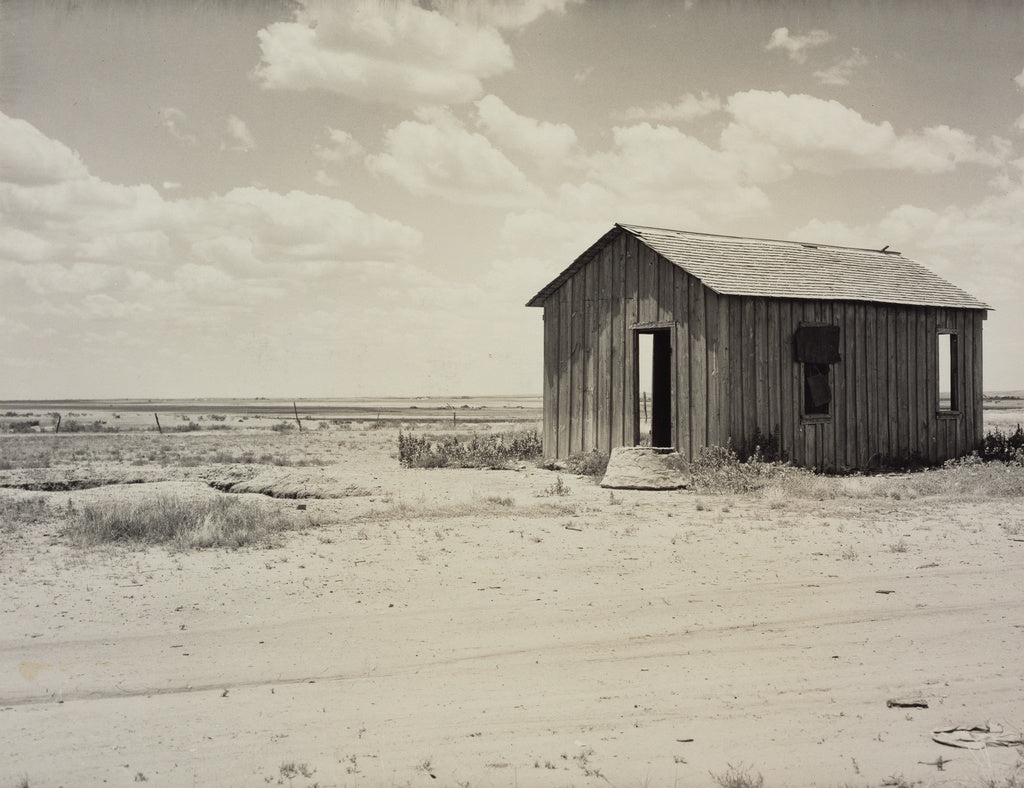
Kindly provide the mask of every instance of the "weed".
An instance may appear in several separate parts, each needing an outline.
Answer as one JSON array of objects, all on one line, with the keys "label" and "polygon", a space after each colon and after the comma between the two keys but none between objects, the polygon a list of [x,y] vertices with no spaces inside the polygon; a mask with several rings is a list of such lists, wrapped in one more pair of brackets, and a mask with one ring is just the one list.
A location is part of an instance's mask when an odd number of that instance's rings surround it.
[{"label": "weed", "polygon": [[609,460],[609,454],[599,452],[595,449],[589,452],[573,454],[565,460],[565,468],[568,472],[579,475],[588,476],[594,479],[598,480],[604,476]]},{"label": "weed", "polygon": [[398,438],[398,456],[400,464],[405,467],[435,468],[440,467],[461,467],[507,469],[516,461],[535,461],[541,457],[541,439],[537,430],[519,430],[489,435],[449,435],[434,437],[427,435],[419,436],[400,432]]},{"label": "weed", "polygon": [[26,525],[38,522],[47,517],[49,509],[45,498],[39,496],[27,498],[0,499],[0,532],[13,533],[18,525]]},{"label": "weed", "polygon": [[890,545],[889,550],[894,553],[906,553],[908,550],[908,546],[905,540],[901,538],[897,543]]},{"label": "weed", "polygon": [[280,764],[279,770],[281,777],[289,780],[289,783],[296,777],[301,775],[306,778],[310,778],[315,773],[315,769],[311,769],[306,763],[296,763],[293,761]]},{"label": "weed", "polygon": [[228,497],[196,501],[169,495],[163,495],[141,502],[115,501],[85,505],[72,511],[60,534],[81,547],[107,543],[148,544],[169,544],[181,550],[213,547],[239,547],[257,544],[273,545],[278,534],[310,524],[307,518],[301,518]]},{"label": "weed", "polygon": [[493,496],[485,496],[484,501],[500,506],[506,507],[510,507],[514,506],[514,501],[511,497]]},{"label": "weed", "polygon": [[764,783],[762,775],[758,772],[755,776],[751,774],[748,768],[742,765],[735,767],[729,764],[725,773],[717,774],[711,773],[711,776],[715,783],[723,788],[763,788]]},{"label": "weed", "polygon": [[538,494],[538,497],[565,496],[570,494],[571,490],[564,483],[560,474],[553,483]]},{"label": "weed", "polygon": [[851,544],[850,546],[845,547],[841,555],[843,559],[848,561],[852,561],[857,559],[859,554]]}]

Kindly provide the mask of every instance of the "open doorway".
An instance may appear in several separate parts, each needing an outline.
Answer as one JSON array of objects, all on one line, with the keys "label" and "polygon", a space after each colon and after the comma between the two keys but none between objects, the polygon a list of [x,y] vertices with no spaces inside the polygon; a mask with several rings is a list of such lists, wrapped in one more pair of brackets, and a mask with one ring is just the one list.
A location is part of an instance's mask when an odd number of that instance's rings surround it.
[{"label": "open doorway", "polygon": [[658,447],[669,447],[673,446],[672,403],[672,386],[671,329],[637,329],[634,336],[637,365],[635,380],[635,417],[637,444]]}]

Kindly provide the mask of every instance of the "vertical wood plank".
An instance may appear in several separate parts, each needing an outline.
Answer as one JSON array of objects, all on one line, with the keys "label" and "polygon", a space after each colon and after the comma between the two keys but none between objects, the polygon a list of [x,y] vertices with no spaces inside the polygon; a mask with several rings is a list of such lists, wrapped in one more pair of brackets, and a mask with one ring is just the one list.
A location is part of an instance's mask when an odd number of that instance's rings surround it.
[{"label": "vertical wood plank", "polygon": [[544,348],[543,368],[544,372],[543,407],[543,424],[542,445],[544,458],[557,458],[558,378],[558,306],[556,297],[549,296],[544,305],[544,322],[543,326]]},{"label": "vertical wood plank", "polygon": [[794,330],[792,318],[792,302],[788,300],[777,301],[778,325],[778,333],[775,338],[779,351],[780,404],[779,408],[780,428],[779,432],[780,450],[792,460],[796,461],[795,446],[800,423],[794,417],[794,379],[796,364],[794,360],[793,341]]},{"label": "vertical wood plank", "polygon": [[637,240],[632,235],[624,235],[624,257],[626,297],[625,352],[625,368],[623,397],[624,411],[623,423],[624,427],[624,446],[635,446],[639,440],[637,398],[637,371],[636,344],[633,327],[639,320],[639,309]]},{"label": "vertical wood plank", "polygon": [[743,416],[739,435],[735,436],[737,442],[733,448],[739,450],[746,446],[752,435],[757,416],[756,411],[756,344],[755,339],[756,323],[754,299],[745,296],[742,300],[742,357],[741,368]]},{"label": "vertical wood plank", "polygon": [[925,314],[925,327],[923,332],[924,358],[923,386],[925,397],[925,407],[923,411],[925,418],[926,449],[923,453],[924,458],[931,463],[937,462],[940,456],[939,437],[942,428],[937,417],[939,404],[938,389],[938,348],[937,333],[939,314],[937,309],[926,309]]},{"label": "vertical wood plank", "polygon": [[571,316],[570,399],[569,454],[582,452],[583,438],[585,373],[585,325],[583,304],[585,295],[585,268],[577,272],[571,279]]},{"label": "vertical wood plank", "polygon": [[874,428],[875,432],[875,449],[881,461],[889,455],[888,438],[888,413],[887,340],[886,306],[876,304],[872,305],[873,321],[876,329],[875,360],[874,410],[875,416]]},{"label": "vertical wood plank", "polygon": [[929,452],[929,400],[928,393],[930,388],[927,373],[926,359],[934,344],[927,332],[927,325],[926,316],[930,309],[925,307],[919,307],[915,310],[917,341],[917,350],[915,360],[915,376],[917,380],[916,397],[917,410],[916,417],[920,457],[927,459]]},{"label": "vertical wood plank", "polygon": [[715,434],[709,437],[709,445],[725,446],[729,440],[731,400],[730,383],[731,355],[732,351],[731,338],[731,316],[733,300],[730,296],[720,295],[718,299],[718,346],[717,376],[719,392],[718,399],[717,425]]},{"label": "vertical wood plank", "polygon": [[972,310],[970,314],[973,327],[972,336],[972,365],[969,371],[972,377],[972,381],[974,421],[974,431],[969,449],[973,450],[977,448],[982,441],[985,430],[983,405],[984,407],[983,374],[982,358],[983,348],[982,336],[983,332],[983,322],[986,317],[986,312],[979,310]]},{"label": "vertical wood plank", "polygon": [[698,451],[706,445],[707,405],[707,353],[704,285],[695,280],[690,283],[689,292],[690,352],[690,410],[691,452]]},{"label": "vertical wood plank", "polygon": [[865,364],[864,368],[866,413],[865,418],[865,429],[866,443],[864,463],[870,463],[880,445],[877,428],[878,410],[878,392],[879,378],[876,351],[877,343],[876,336],[877,310],[874,304],[864,304],[864,352]]},{"label": "vertical wood plank", "polygon": [[897,319],[897,309],[889,305],[886,309],[887,343],[887,392],[888,402],[887,406],[888,438],[888,456],[890,460],[898,456],[899,451],[898,422],[899,418],[898,401],[897,367],[897,350],[898,342]]},{"label": "vertical wood plank", "polygon": [[867,348],[865,318],[865,305],[857,302],[855,309],[856,334],[855,339],[856,367],[856,400],[857,422],[857,466],[865,467],[869,459],[869,433],[870,417],[868,393],[869,383],[867,364]]},{"label": "vertical wood plank", "polygon": [[625,321],[624,294],[624,268],[622,264],[622,245],[621,235],[609,245],[611,249],[610,271],[611,283],[610,297],[611,317],[611,349],[609,369],[610,389],[610,448],[615,448],[623,445],[623,401],[622,397],[625,356],[624,348],[623,329]]},{"label": "vertical wood plank", "polygon": [[768,352],[767,341],[768,335],[767,304],[765,298],[755,298],[754,303],[755,337],[755,418],[754,429],[766,434],[770,429],[768,413]]},{"label": "vertical wood plank", "polygon": [[596,299],[598,266],[595,260],[591,260],[578,272],[584,275],[583,327],[583,409],[581,450],[586,452],[595,449],[597,444],[596,429],[596,364],[598,328],[596,321],[598,308]]},{"label": "vertical wood plank", "polygon": [[570,293],[572,285],[570,278],[558,289],[559,329],[559,366],[558,423],[557,432],[558,458],[568,457],[569,449],[570,398],[571,370],[570,358],[571,350],[571,312]]},{"label": "vertical wood plank", "polygon": [[779,309],[780,305],[778,299],[769,299],[766,305],[766,321],[767,325],[766,336],[768,356],[767,379],[767,390],[768,396],[767,411],[766,434],[778,436],[781,425],[781,366],[779,332]]},{"label": "vertical wood plank", "polygon": [[689,365],[690,353],[690,336],[689,289],[691,285],[691,277],[680,269],[676,269],[673,281],[673,309],[677,323],[675,335],[674,356],[676,392],[675,396],[676,410],[676,435],[677,449],[684,458],[691,461],[695,455],[692,445],[690,423],[691,381]]},{"label": "vertical wood plank", "polygon": [[912,353],[908,335],[909,307],[899,306],[897,313],[897,392],[898,452],[897,459],[903,459],[909,456],[911,445],[910,441],[911,401],[910,368],[912,364]]},{"label": "vertical wood plank", "polygon": [[849,466],[847,454],[849,417],[848,410],[848,395],[851,382],[850,375],[850,359],[846,349],[849,330],[846,313],[846,305],[840,301],[833,305],[833,321],[839,328],[839,345],[840,361],[832,366],[833,382],[833,463],[839,471]]},{"label": "vertical wood plank", "polygon": [[597,383],[596,388],[596,412],[597,448],[602,453],[610,453],[611,443],[611,432],[610,413],[613,406],[610,369],[612,358],[611,338],[613,317],[611,304],[612,294],[612,258],[609,246],[605,246],[600,255],[598,265],[598,320],[599,326],[598,349],[596,368]]},{"label": "vertical wood plank", "polygon": [[736,296],[729,296],[729,340],[730,344],[729,373],[730,404],[726,442],[734,447],[738,446],[742,436],[743,424],[743,378],[742,374],[744,345],[743,340],[743,326],[742,315],[744,298]]},{"label": "vertical wood plank", "polygon": [[719,295],[709,288],[703,287],[707,359],[706,357],[706,383],[705,412],[706,416],[705,433],[705,445],[714,445],[718,443],[718,436],[720,429],[720,398],[719,375],[720,353],[720,322],[719,318],[720,300]]}]

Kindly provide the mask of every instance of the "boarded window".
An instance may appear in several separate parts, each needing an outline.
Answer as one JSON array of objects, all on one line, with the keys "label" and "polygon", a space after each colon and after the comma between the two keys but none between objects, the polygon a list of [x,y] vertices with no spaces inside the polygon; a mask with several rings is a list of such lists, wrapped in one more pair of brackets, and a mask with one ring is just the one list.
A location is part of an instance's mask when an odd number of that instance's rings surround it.
[{"label": "boarded window", "polygon": [[794,342],[796,361],[804,363],[817,364],[829,364],[841,362],[839,350],[840,329],[838,325],[802,325],[797,328]]},{"label": "boarded window", "polygon": [[820,363],[803,363],[804,377],[804,396],[803,411],[804,415],[829,415],[832,396],[829,378],[829,365]]}]

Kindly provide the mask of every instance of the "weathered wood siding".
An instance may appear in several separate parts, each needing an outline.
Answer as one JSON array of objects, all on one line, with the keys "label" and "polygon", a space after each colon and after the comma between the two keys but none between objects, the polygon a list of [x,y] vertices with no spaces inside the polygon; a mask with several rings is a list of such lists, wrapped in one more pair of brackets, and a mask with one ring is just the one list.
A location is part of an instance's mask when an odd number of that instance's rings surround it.
[{"label": "weathered wood siding", "polygon": [[[752,298],[717,294],[627,233],[617,235],[548,297],[544,306],[544,455],[563,458],[575,453],[635,445],[639,434],[635,396],[635,329],[670,328],[672,346],[673,445],[688,459],[710,444],[749,447],[757,433],[777,436],[782,451],[797,464],[824,469],[858,468],[915,455],[932,463],[967,453],[979,443],[982,433],[981,347],[983,311],[864,303]],[[832,409],[827,419],[803,417],[803,367],[794,360],[793,336],[801,322],[839,325],[841,361],[831,366]],[[955,413],[938,412],[938,330],[951,330],[957,334],[959,410]]]}]

